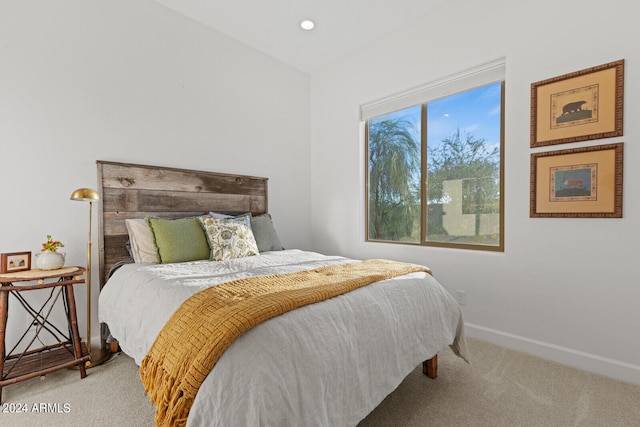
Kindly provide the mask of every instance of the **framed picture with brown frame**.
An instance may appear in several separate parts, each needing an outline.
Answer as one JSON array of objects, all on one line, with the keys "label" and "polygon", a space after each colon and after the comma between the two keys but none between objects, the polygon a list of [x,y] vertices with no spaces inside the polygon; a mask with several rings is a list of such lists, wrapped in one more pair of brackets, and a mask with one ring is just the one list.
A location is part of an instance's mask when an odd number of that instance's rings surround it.
[{"label": "framed picture with brown frame", "polygon": [[534,83],[531,86],[531,120],[530,147],[536,147],[621,136],[623,131],[624,59]]},{"label": "framed picture with brown frame", "polygon": [[611,144],[531,154],[531,174],[530,217],[577,217],[600,218],[622,218],[623,172],[623,143]]},{"label": "framed picture with brown frame", "polygon": [[0,254],[0,273],[10,273],[22,271],[31,269],[31,252],[16,252],[12,253],[4,253]]}]

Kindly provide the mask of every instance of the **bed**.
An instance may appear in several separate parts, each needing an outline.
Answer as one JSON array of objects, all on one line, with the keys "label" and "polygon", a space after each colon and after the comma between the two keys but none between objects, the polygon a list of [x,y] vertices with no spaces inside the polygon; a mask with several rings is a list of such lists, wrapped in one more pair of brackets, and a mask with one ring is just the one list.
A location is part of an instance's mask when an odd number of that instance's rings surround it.
[{"label": "bed", "polygon": [[[228,346],[200,385],[188,413],[187,426],[275,425],[280,426],[353,426],[363,419],[422,361],[425,375],[436,378],[437,353],[449,347],[459,356],[466,358],[461,310],[455,301],[433,277],[427,269],[377,281],[331,298],[276,315],[244,332]],[[268,214],[267,178],[151,166],[98,161],[98,179],[102,202],[99,214],[100,278],[99,315],[105,339],[116,340],[122,350],[142,365],[172,317],[196,294],[241,280],[264,280],[268,277],[354,265],[361,261],[294,249],[283,249]],[[180,258],[164,257],[165,263],[151,262],[138,254],[137,262],[131,261],[131,223],[149,217],[165,222],[214,215],[237,217],[248,213],[253,224],[258,252],[255,256],[227,257],[219,261],[201,260],[170,262]]]}]

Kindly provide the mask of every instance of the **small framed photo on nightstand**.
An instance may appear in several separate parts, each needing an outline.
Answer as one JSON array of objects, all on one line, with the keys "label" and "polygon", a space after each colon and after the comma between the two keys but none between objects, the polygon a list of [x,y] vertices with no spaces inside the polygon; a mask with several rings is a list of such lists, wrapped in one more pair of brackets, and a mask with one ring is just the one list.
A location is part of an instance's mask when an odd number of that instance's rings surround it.
[{"label": "small framed photo on nightstand", "polygon": [[4,253],[0,254],[0,273],[10,273],[22,271],[31,269],[31,252],[16,252],[12,253]]}]

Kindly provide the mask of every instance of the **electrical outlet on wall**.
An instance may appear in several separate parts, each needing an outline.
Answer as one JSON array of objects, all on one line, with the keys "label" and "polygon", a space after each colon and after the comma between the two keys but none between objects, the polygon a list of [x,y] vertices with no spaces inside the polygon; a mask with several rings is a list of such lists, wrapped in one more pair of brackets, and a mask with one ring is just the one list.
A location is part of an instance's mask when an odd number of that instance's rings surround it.
[{"label": "electrical outlet on wall", "polygon": [[455,293],[455,298],[459,305],[464,306],[466,303],[466,291],[462,290],[456,290]]}]

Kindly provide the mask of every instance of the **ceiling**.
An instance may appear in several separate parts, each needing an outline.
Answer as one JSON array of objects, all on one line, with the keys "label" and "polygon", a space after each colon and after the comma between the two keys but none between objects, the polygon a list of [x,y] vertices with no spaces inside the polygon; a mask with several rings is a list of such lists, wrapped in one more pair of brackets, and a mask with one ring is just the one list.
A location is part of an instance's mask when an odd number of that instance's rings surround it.
[{"label": "ceiling", "polygon": [[[401,28],[453,0],[155,0],[159,3],[303,71],[310,73],[324,66],[340,60],[351,52]],[[298,24],[305,19],[312,19],[317,26],[311,31],[303,31]]]}]

